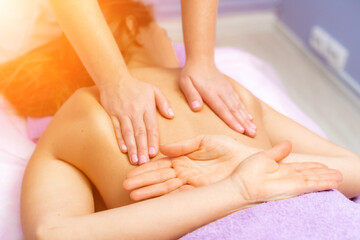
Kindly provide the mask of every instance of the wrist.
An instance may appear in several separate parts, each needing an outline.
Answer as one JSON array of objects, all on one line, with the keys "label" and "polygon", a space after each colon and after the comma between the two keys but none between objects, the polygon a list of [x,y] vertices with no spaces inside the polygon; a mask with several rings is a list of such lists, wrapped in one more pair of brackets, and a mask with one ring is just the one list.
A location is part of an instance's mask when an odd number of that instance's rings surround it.
[{"label": "wrist", "polygon": [[113,76],[109,78],[105,81],[100,82],[102,83],[97,84],[97,88],[98,87],[100,92],[108,91],[110,89],[114,89],[119,88],[122,86],[123,86],[132,81],[132,77],[131,77],[130,73],[122,73],[115,76]]},{"label": "wrist", "polygon": [[230,201],[228,204],[229,204],[229,210],[228,214],[248,208],[253,205],[252,204],[246,197],[244,194],[244,186],[241,182],[240,184],[232,179],[231,175],[230,177],[229,177],[222,181],[223,187],[226,191],[225,196],[227,196]]},{"label": "wrist", "polygon": [[195,65],[206,66],[212,66],[216,67],[215,60],[213,55],[202,55],[201,54],[191,57],[192,56],[187,56],[185,66],[188,65],[197,66]]}]

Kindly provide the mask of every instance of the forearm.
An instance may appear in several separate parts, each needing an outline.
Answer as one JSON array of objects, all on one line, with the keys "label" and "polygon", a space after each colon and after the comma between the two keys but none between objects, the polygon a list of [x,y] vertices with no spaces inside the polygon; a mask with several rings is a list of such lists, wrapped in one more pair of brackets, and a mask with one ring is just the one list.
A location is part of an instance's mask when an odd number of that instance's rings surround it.
[{"label": "forearm", "polygon": [[79,0],[75,1],[69,0],[64,0],[60,1],[56,0],[50,0],[52,6],[63,30],[82,61],[87,70],[96,84],[100,87],[104,85],[115,83],[115,81],[120,80],[124,75],[128,74],[128,72],[120,51],[109,27],[102,13],[97,0]]},{"label": "forearm", "polygon": [[216,36],[216,20],[217,14],[218,0],[181,0],[182,10],[182,17],[184,40],[186,51],[187,61],[208,61],[213,62],[214,60],[215,34]]},{"label": "forearm", "polygon": [[66,218],[62,221],[47,225],[43,227],[40,235],[45,239],[67,239],[71,237],[79,239],[144,239],[175,239],[203,225],[225,216],[233,211],[243,209],[249,206],[241,197],[238,189],[234,189],[234,184],[228,179],[218,183],[189,191],[172,194],[161,197],[118,208],[92,214],[85,216]]}]

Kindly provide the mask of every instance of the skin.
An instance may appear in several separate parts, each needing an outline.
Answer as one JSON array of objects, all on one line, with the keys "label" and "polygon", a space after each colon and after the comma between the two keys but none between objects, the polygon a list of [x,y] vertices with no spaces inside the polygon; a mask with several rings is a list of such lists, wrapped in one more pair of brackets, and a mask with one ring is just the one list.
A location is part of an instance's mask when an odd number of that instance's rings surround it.
[{"label": "skin", "polygon": [[[122,187],[128,173],[135,168],[125,160],[127,156],[119,150],[110,117],[101,106],[98,88],[80,89],[60,109],[41,138],[25,172],[22,188],[21,201],[21,215],[23,230],[26,239],[65,239],[69,238],[86,239],[93,238],[106,239],[123,238],[141,239],[145,236],[150,239],[173,239],[234,211],[249,207],[261,201],[283,198],[308,192],[337,187],[337,182],[341,180],[341,174],[320,164],[298,164],[299,161],[323,162],[331,168],[339,170],[344,178],[338,189],[349,196],[360,193],[358,173],[360,168],[360,160],[356,155],[320,137],[271,109],[234,81],[230,80],[239,97],[253,116],[258,129],[257,136],[252,138],[232,130],[205,105],[200,113],[195,113],[189,109],[187,103],[178,86],[181,70],[169,67],[169,63],[176,63],[170,41],[164,32],[155,22],[138,32],[137,40],[129,48],[130,61],[129,66],[132,75],[145,82],[154,85],[164,92],[173,105],[174,110],[180,113],[170,121],[158,115],[160,144],[165,144],[193,138],[203,134],[226,135],[237,140],[231,158],[242,161],[231,176],[212,184],[189,191],[172,194],[138,203],[131,199],[130,192]],[[204,150],[210,154],[204,156],[210,160],[222,159],[208,150],[213,149],[221,153],[221,149],[227,149],[226,145],[213,144],[209,142],[192,149]],[[180,188],[184,185],[181,179],[174,177],[174,172],[163,178],[175,180],[165,181],[161,188],[169,193]],[[290,145],[286,142],[275,148],[275,154],[251,156],[260,149],[269,149],[287,139],[293,143],[292,153],[286,158],[290,151]],[[274,161],[296,162],[292,165],[277,165]],[[155,63],[166,62],[166,67],[150,67]],[[244,186],[259,191],[251,192],[242,190]],[[129,44],[128,39],[124,39],[120,44]],[[307,169],[309,174],[301,174],[302,169]],[[247,157],[260,160],[243,161]],[[313,185],[304,184],[309,180],[314,181]],[[144,41],[151,35],[154,41]],[[264,191],[275,195],[261,195]],[[164,49],[161,54],[153,49]],[[159,154],[154,160],[159,159],[165,155]],[[294,192],[288,193],[290,188]]]},{"label": "skin", "polygon": [[[174,113],[165,97],[160,90],[149,84],[144,83],[133,77],[128,70],[123,58],[110,29],[101,10],[97,0],[82,0],[76,1],[66,0],[62,1],[50,0],[52,6],[60,24],[64,32],[73,46],[93,80],[99,88],[101,104],[110,115],[121,151],[129,154],[129,160],[134,164],[144,163],[157,154],[158,150],[158,131],[156,119],[156,108],[157,106],[162,116],[170,119],[174,117]],[[151,131],[147,132],[148,138],[141,131],[146,126],[151,126]],[[133,105],[137,105],[135,112]]]},{"label": "skin", "polygon": [[[60,1],[56,0],[49,0],[64,32],[70,41],[100,91],[100,102],[111,118],[120,150],[124,153],[128,153],[129,159],[132,164],[142,164],[148,162],[150,158],[157,155],[159,146],[158,131],[158,125],[156,115],[156,107],[162,116],[169,119],[173,118],[175,114],[168,101],[161,91],[152,85],[142,82],[131,74],[126,66],[122,55],[101,10],[97,0],[81,0],[77,1],[67,0]],[[211,75],[201,74],[205,68],[205,63],[214,61],[214,55],[209,53],[214,51],[215,25],[217,1],[206,2],[201,0],[194,0],[190,1],[182,1],[185,45],[190,57],[183,72],[183,76],[179,82],[183,92],[189,101],[191,108],[198,112],[202,105],[201,96],[229,126],[238,131],[244,133],[244,128],[253,130],[245,132],[250,136],[255,136],[255,125],[250,122],[248,114],[240,100],[224,77],[212,63],[209,68]],[[221,84],[225,90],[206,92],[204,87],[211,85],[216,90]],[[209,37],[205,48],[197,48],[204,35]],[[213,100],[213,96],[221,98],[225,102]],[[213,20],[209,22],[203,21],[209,17]],[[203,32],[197,32],[198,28],[203,28]],[[194,20],[198,23],[195,27],[192,23]],[[198,106],[194,106],[193,102],[198,102]],[[192,83],[185,79],[191,79]],[[194,84],[195,88],[189,85]]]},{"label": "skin", "polygon": [[248,112],[225,75],[220,72],[216,66],[214,59],[214,51],[218,0],[181,0],[182,10],[182,19],[184,40],[186,51],[186,62],[181,74],[179,85],[189,105],[193,111],[200,111],[204,102],[232,129],[251,137],[255,137],[257,129],[254,123],[250,122],[253,118]]}]

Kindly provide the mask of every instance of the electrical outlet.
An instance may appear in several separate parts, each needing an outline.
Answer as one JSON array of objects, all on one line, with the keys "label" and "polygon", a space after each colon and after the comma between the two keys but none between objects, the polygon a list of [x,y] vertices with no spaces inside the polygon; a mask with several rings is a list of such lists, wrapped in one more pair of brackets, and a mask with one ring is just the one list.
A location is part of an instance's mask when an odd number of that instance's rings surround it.
[{"label": "electrical outlet", "polygon": [[339,72],[343,72],[347,61],[348,55],[349,55],[347,49],[343,46],[330,35],[323,29],[318,26],[314,26],[311,32],[309,40],[311,47],[322,57],[326,60],[329,65]]},{"label": "electrical outlet", "polygon": [[326,49],[325,52],[325,57],[330,65],[336,70],[339,72],[342,72],[346,64],[348,56],[348,51],[339,43],[335,40],[334,40],[328,44]]},{"label": "electrical outlet", "polygon": [[311,32],[309,41],[311,46],[315,49],[314,50],[323,57],[324,57],[327,47],[327,46],[329,43],[329,38],[330,36],[321,28],[317,26],[314,26]]}]

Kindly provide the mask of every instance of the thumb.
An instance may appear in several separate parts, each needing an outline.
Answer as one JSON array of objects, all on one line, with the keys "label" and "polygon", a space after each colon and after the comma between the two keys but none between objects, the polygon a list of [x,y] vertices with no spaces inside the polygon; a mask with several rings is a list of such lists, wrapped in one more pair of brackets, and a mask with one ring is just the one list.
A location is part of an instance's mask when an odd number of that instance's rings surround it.
[{"label": "thumb", "polygon": [[280,161],[287,157],[290,153],[292,149],[292,145],[290,141],[286,140],[276,145],[270,149],[263,152],[265,154],[272,159],[278,162],[279,161]]},{"label": "thumb", "polygon": [[165,155],[171,157],[176,157],[189,154],[199,149],[202,141],[204,137],[202,135],[195,138],[182,141],[175,143],[163,145],[160,146],[160,151]]},{"label": "thumb", "polygon": [[183,76],[180,82],[180,88],[184,95],[190,107],[193,111],[200,111],[203,105],[203,102],[201,97],[199,93],[195,87],[194,86],[191,80],[188,76],[185,76],[184,78]]}]

